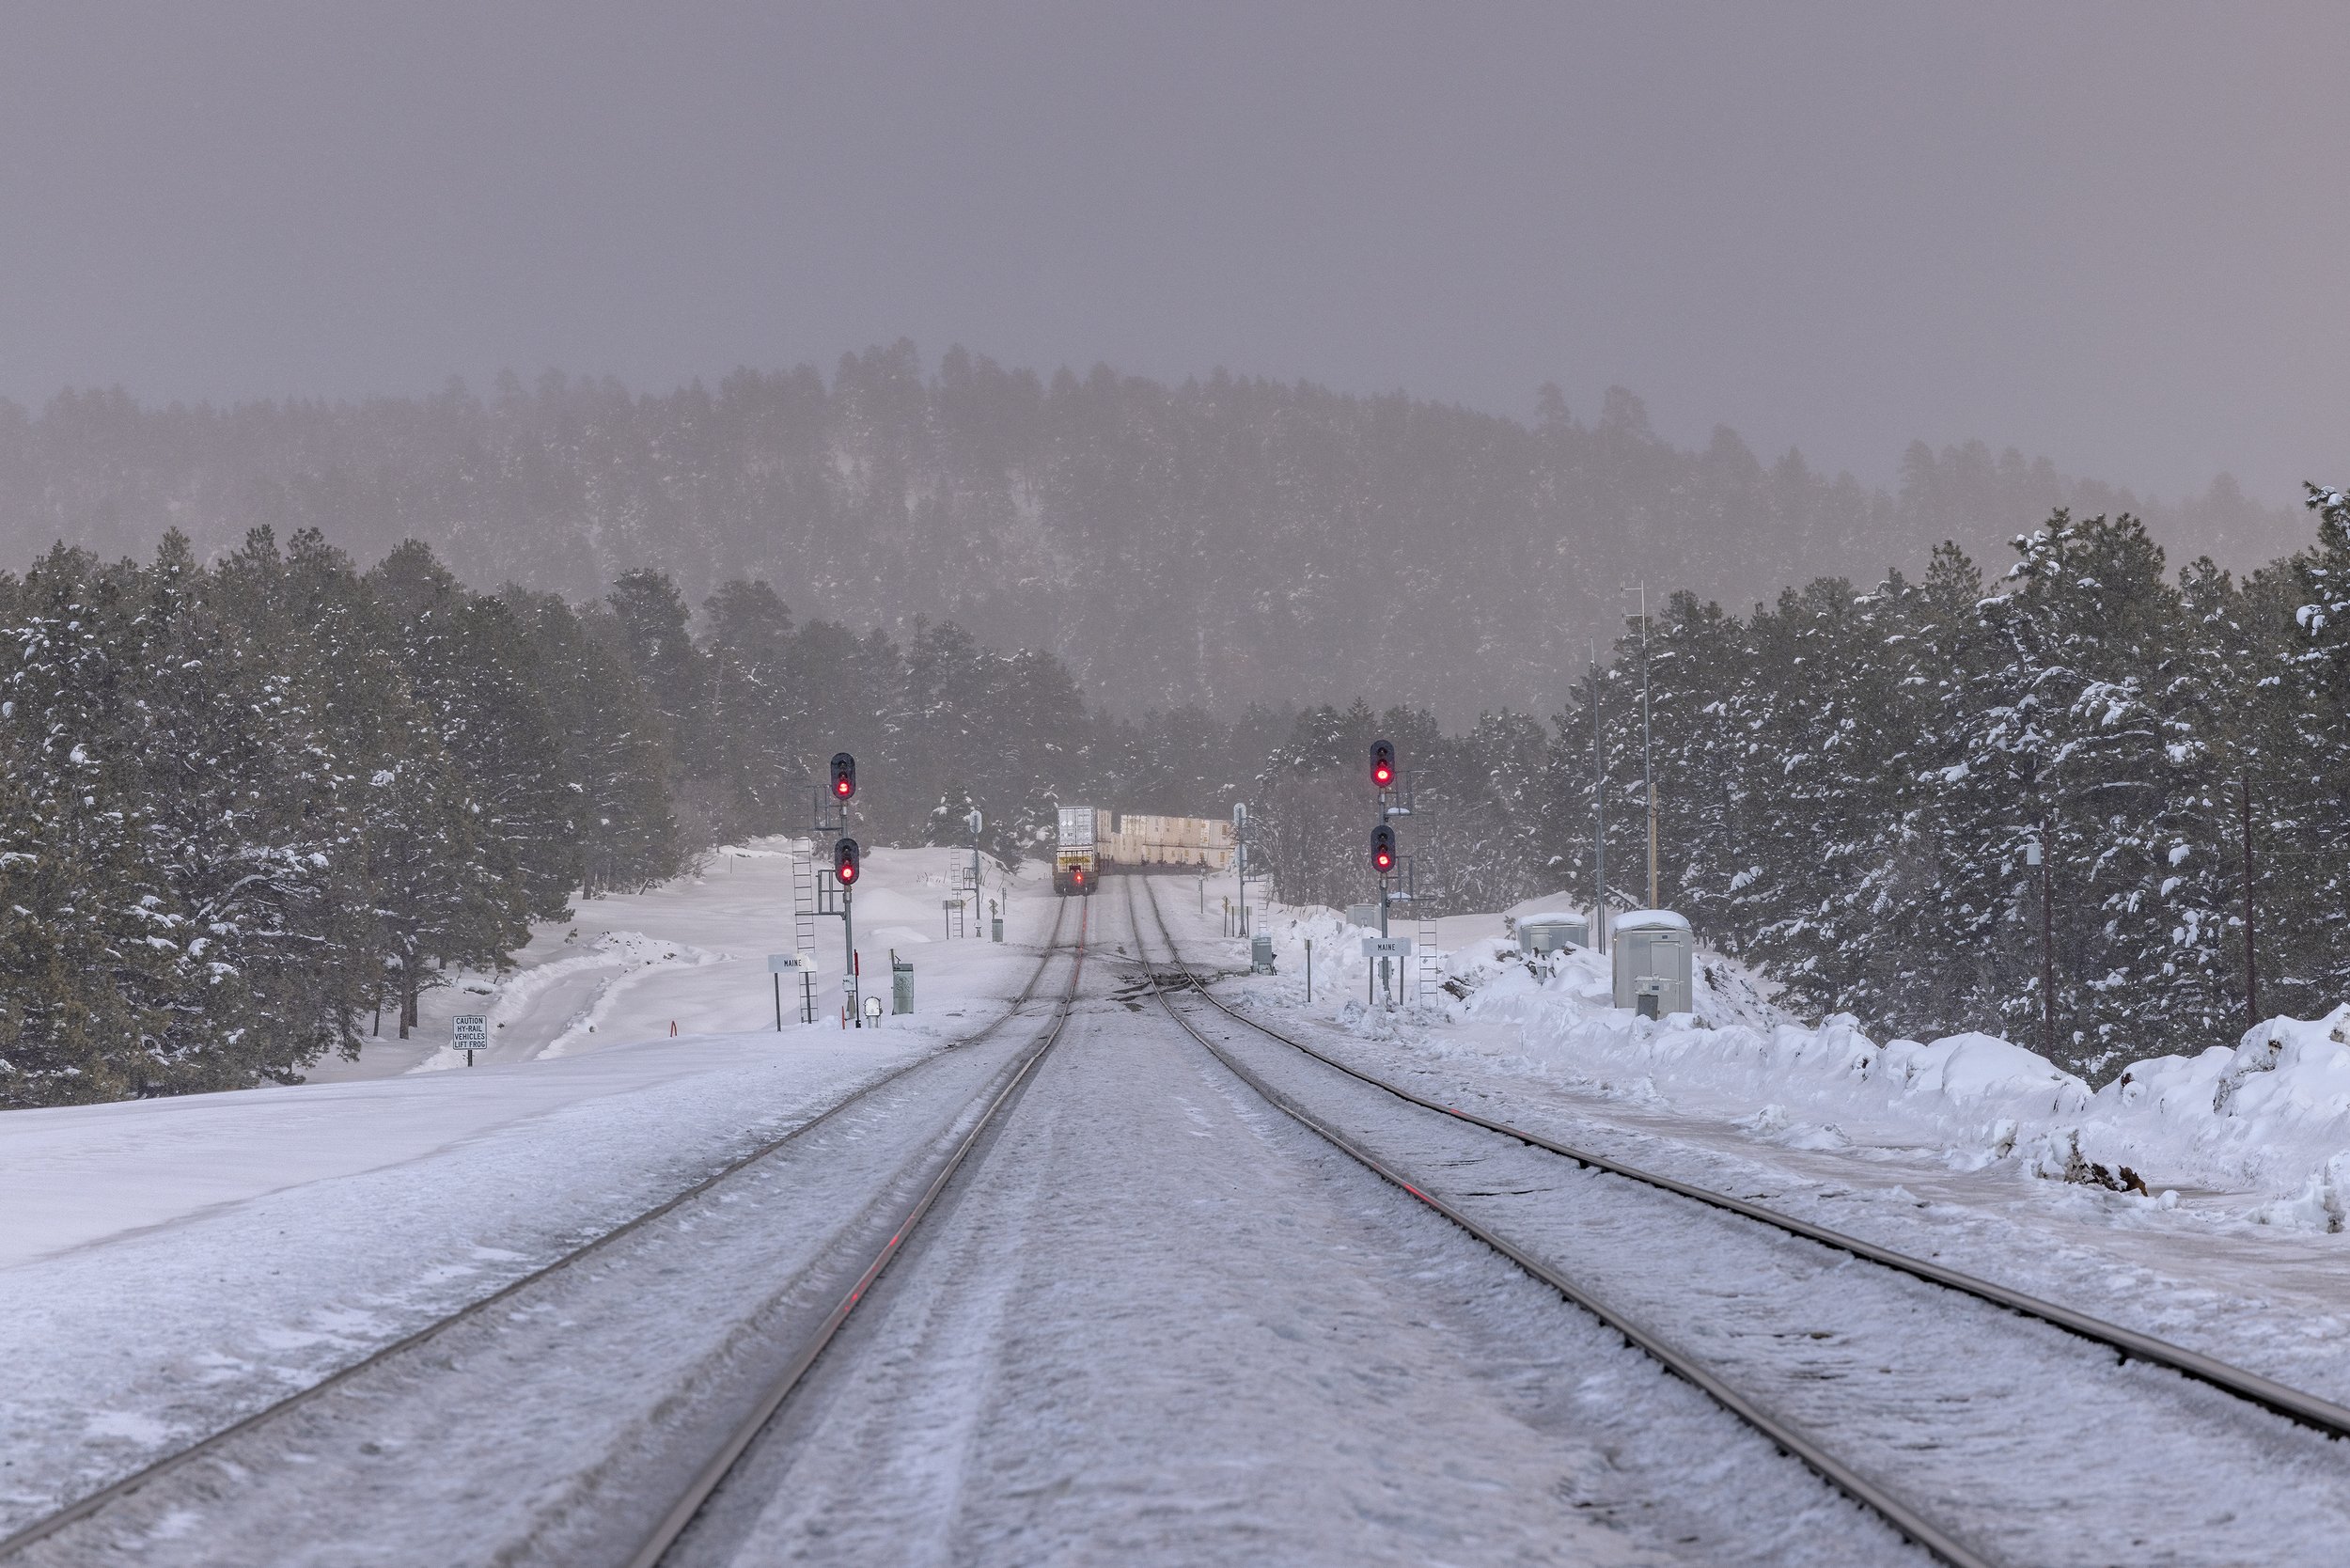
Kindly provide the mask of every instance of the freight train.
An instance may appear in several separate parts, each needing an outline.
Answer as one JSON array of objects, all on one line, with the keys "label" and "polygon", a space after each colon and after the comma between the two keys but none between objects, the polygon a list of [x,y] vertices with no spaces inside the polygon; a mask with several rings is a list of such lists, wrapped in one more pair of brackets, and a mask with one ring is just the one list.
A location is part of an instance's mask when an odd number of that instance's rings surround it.
[{"label": "freight train", "polygon": [[1101,875],[1126,873],[1192,873],[1229,869],[1235,845],[1230,823],[1209,819],[1122,812],[1093,807],[1061,807],[1054,855],[1054,888],[1062,895],[1090,895]]}]

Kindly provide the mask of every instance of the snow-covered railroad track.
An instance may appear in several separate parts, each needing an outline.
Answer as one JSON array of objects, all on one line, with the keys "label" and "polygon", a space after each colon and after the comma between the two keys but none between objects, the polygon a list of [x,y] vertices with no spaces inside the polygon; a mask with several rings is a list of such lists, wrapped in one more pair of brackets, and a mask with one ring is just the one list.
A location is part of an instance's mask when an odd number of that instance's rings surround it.
[{"label": "snow-covered railroad track", "polygon": [[[1152,911],[1174,973],[1152,972],[1152,990],[1184,1030],[1281,1110],[1590,1310],[1938,1558],[1952,1564],[2323,1560],[2350,1523],[2350,1457],[2327,1440],[2350,1428],[2350,1411],[2173,1345],[1689,1184],[1661,1178],[1426,1099],[1272,1029],[1220,1001],[1185,963],[1153,892]],[[1172,989],[1195,990],[1250,1035],[1218,1041],[1172,1003]],[[2081,1356],[2084,1340],[2119,1358]],[[2252,1501],[2284,1495],[2281,1511]]]},{"label": "snow-covered railroad track", "polygon": [[[756,1403],[696,1472],[627,1563],[627,1568],[657,1568],[731,1474],[845,1323],[851,1312],[902,1248],[1000,1115],[1063,1035],[1073,1012],[1082,978],[1089,901],[1080,901],[1079,931],[1069,982],[1051,1023],[1031,1050],[966,1130],[855,1280],[780,1372],[771,1379]],[[1056,934],[1068,910],[1065,902],[1056,919]]]},{"label": "snow-covered railroad track", "polygon": [[[433,1464],[463,1465],[446,1447],[430,1457],[417,1439],[469,1400],[476,1415],[485,1402],[467,1363],[496,1360],[514,1380],[516,1428],[568,1417],[566,1395],[631,1381],[572,1344],[603,1325],[587,1319],[601,1292],[641,1303],[645,1287],[688,1271],[660,1258],[661,1249],[758,1218],[780,1174],[789,1175],[804,1232],[789,1241],[790,1277],[778,1283],[771,1259],[748,1258],[735,1265],[736,1284],[758,1282],[756,1304],[675,1353],[676,1368],[643,1372],[632,1436],[673,1445],[694,1399],[665,1388],[664,1378],[712,1383],[742,1372],[742,1342],[801,1295],[844,1278],[856,1280],[805,1356],[810,1360],[920,1214],[875,1213],[936,1165],[939,1138],[924,1139],[910,1157],[874,1135],[926,1093],[949,1105],[948,1142],[977,1115],[982,1124],[1060,1030],[1076,992],[1083,949],[1083,914],[1067,986],[1042,1038],[1004,1066],[980,1050],[1021,1015],[1063,948],[1064,905],[1023,989],[982,1028],[906,1062],[647,1211],[368,1356],[0,1538],[0,1561],[78,1563],[133,1552],[141,1560],[169,1562],[501,1560],[619,1561],[628,1544],[606,1539],[611,1511],[584,1503],[582,1493],[625,1490],[640,1520],[660,1514],[671,1498],[645,1499],[641,1477],[619,1488],[592,1461],[579,1475],[502,1476],[522,1490],[523,1535],[570,1536],[553,1549],[499,1549],[496,1527],[461,1505],[493,1482],[462,1477],[461,1500],[436,1516],[415,1489],[430,1486]],[[301,1483],[330,1484],[334,1447],[382,1459],[381,1475],[359,1478],[360,1513],[342,1512]],[[849,1202],[818,1212],[822,1195],[788,1165],[794,1161],[828,1170]],[[842,1269],[837,1254],[874,1231],[888,1236],[876,1261],[869,1249]],[[645,1343],[644,1325],[611,1325],[612,1349]],[[865,1178],[838,1156],[861,1151],[880,1174]],[[591,1513],[596,1553],[582,1555],[578,1532]],[[490,1343],[535,1332],[545,1341],[527,1347]],[[370,1505],[390,1515],[379,1530],[360,1521]],[[699,1468],[707,1445],[670,1469]],[[462,1435],[495,1450],[498,1431]],[[689,1312],[701,1304],[682,1295],[672,1304]]]}]

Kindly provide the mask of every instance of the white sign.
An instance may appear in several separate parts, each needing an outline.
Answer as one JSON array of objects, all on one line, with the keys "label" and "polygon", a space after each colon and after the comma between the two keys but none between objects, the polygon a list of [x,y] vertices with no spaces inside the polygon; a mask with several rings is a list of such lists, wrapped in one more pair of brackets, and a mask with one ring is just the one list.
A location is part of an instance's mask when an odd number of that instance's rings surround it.
[{"label": "white sign", "polygon": [[1361,950],[1366,958],[1390,957],[1399,958],[1409,956],[1414,949],[1413,939],[1408,937],[1368,937],[1362,938]]},{"label": "white sign", "polygon": [[453,1047],[460,1050],[486,1050],[488,1046],[488,1030],[486,1015],[458,1015],[452,1021]]},{"label": "white sign", "polygon": [[767,965],[771,972],[777,973],[796,972],[803,965],[797,953],[770,953],[767,958]]}]

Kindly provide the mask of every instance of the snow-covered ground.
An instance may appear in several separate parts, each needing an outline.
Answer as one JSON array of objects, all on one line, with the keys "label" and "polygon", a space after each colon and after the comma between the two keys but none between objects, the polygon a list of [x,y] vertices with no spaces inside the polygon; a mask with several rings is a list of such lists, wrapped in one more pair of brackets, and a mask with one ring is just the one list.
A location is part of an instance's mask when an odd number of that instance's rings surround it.
[{"label": "snow-covered ground", "polygon": [[[1085,1014],[834,1360],[765,1465],[779,1499],[733,1505],[726,1535],[768,1558],[1199,1560],[1202,1547],[1281,1560],[1901,1560],[1898,1548],[1700,1398],[1262,1106],[1145,1009],[1118,965],[1139,950],[1117,886],[1091,903],[1098,970]],[[0,1116],[0,1532],[479,1297],[993,1016],[1027,978],[1060,902],[1033,867],[1010,895],[1010,944],[941,939],[939,910],[955,851],[875,852],[856,898],[868,990],[884,993],[889,949],[916,962],[918,1013],[874,1032],[775,1024],[765,953],[790,946],[790,862],[773,843],[742,846],[661,889],[587,902],[502,976],[457,976],[407,1043],[386,1038],[301,1087]],[[1753,976],[1707,958],[1695,1016],[1646,1023],[1611,1007],[1594,954],[1529,966],[1503,941],[1500,914],[1443,922],[1453,996],[1425,1016],[1365,1007],[1357,933],[1329,911],[1268,911],[1280,973],[1245,978],[1246,949],[1169,886],[1165,902],[1190,951],[1227,971],[1226,993],[1371,1065],[1571,1140],[1958,1264],[2350,1401],[2337,1157],[2350,1143],[2340,1020],[2274,1025],[2198,1058],[2146,1064],[2096,1094],[2016,1045],[1977,1037],[1913,1043],[1781,1017]],[[634,1441],[623,1406],[680,1370],[733,1365],[765,1277],[807,1267],[935,1114],[928,1101],[843,1128],[848,1161],[813,1149],[745,1193],[730,1222],[771,1251],[713,1260],[691,1252],[727,1226],[680,1225],[635,1275],[664,1293],[621,1311],[584,1279],[465,1352],[527,1394],[529,1432],[436,1436],[436,1422],[502,1419],[483,1388],[441,1409],[423,1367],[384,1384],[415,1446],[595,1471]],[[409,1509],[486,1519],[471,1480],[402,1498],[368,1479],[373,1452],[352,1433],[285,1450],[370,1488],[344,1522],[362,1533]],[[446,1047],[453,1012],[493,1019],[488,1058],[469,1070]],[[221,1540],[271,1541],[260,1494]],[[932,1098],[948,1103],[986,1065],[974,1056]],[[695,1312],[697,1338],[663,1331],[664,1309]],[[1303,999],[1302,941],[1315,940],[1315,1000]],[[836,964],[840,927],[823,921],[819,954]],[[599,1432],[555,1432],[573,1408]],[[1549,1176],[1496,1182],[1522,1198]],[[170,1560],[227,1560],[181,1544]]]},{"label": "snow-covered ground", "polygon": [[[971,1030],[1023,983],[1060,904],[1033,871],[1010,896],[1008,943],[935,940],[911,925],[925,905],[935,917],[953,851],[876,851],[857,893],[860,952],[885,996],[889,949],[914,958],[917,1011],[873,1030],[791,1022],[777,1033],[765,954],[791,941],[789,862],[758,844],[651,893],[586,901],[575,921],[541,932],[515,972],[431,993],[424,1027],[409,1043],[388,1039],[301,1087],[0,1114],[0,1530],[352,1361],[649,1207],[905,1060]],[[483,1066],[449,1068],[447,1016],[469,1005],[505,1023]],[[841,928],[825,919],[818,949],[837,974]]]},{"label": "snow-covered ground", "polygon": [[833,1359],[682,1554],[683,1562],[1280,1564],[1899,1563],[1920,1560],[1886,1529],[1613,1336],[1273,1109],[1167,1020],[1105,949],[1141,951],[1123,907],[1131,879],[1111,878],[1093,901],[1097,956],[1125,1005],[1088,1009],[937,1226],[921,1236],[849,1355]]},{"label": "snow-covered ground", "polygon": [[1454,981],[1440,1015],[1411,1013],[1402,1020],[1355,1003],[1365,992],[1359,931],[1330,911],[1273,909],[1267,917],[1291,955],[1291,976],[1254,987],[1292,1002],[1303,1000],[1297,961],[1308,937],[1318,946],[1321,1010],[1334,1021],[1371,1033],[1410,1032],[1432,1050],[1454,1046],[1492,1058],[1505,1041],[1515,1061],[1496,1061],[1505,1071],[1549,1070],[1623,1083],[1628,1097],[1663,1096],[1684,1109],[1748,1122],[1755,1137],[1795,1147],[1893,1146],[1936,1150],[1953,1169],[2007,1163],[2019,1171],[2137,1192],[2168,1209],[2192,1196],[2261,1223],[2340,1231],[2350,1188],[2350,1004],[2318,1020],[2274,1019],[2196,1055],[2137,1061],[2098,1090],[2021,1044],[1973,1032],[1923,1043],[1874,1035],[1845,1014],[1809,1027],[1770,1004],[1771,986],[1718,954],[1700,954],[1695,1013],[1646,1021],[1612,1005],[1608,958],[1582,948],[1530,963],[1497,933],[1465,941],[1452,927],[1488,923],[1478,917],[1444,922],[1445,972]]},{"label": "snow-covered ground", "polygon": [[[450,1050],[450,1018],[462,1012],[486,1015],[493,1044],[477,1061],[506,1062],[577,1054],[609,1043],[680,1035],[751,1032],[774,1026],[774,1004],[765,956],[791,949],[794,940],[789,839],[771,839],[713,850],[697,871],[640,893],[613,893],[577,902],[573,920],[541,925],[504,976],[465,971],[421,999],[422,1027],[402,1042],[391,1024],[368,1041],[357,1061],[324,1058],[306,1074],[310,1083],[323,1083],[463,1066],[463,1057]],[[866,992],[886,996],[890,952],[916,962],[918,1002],[942,984],[947,995],[985,960],[985,910],[951,940],[942,904],[969,854],[948,849],[877,850],[854,896],[855,932]],[[837,1010],[842,952],[839,922],[819,920],[820,1006]],[[989,898],[999,898],[1003,870],[983,860]],[[1034,892],[1039,872],[1031,866],[1026,891]]]},{"label": "snow-covered ground", "polygon": [[[1700,954],[1696,1015],[1647,1021],[1612,1006],[1605,959],[1582,950],[1529,966],[1510,943],[1484,937],[1450,949],[1444,965],[1463,996],[1426,1014],[1368,1007],[1359,932],[1330,911],[1272,909],[1258,929],[1274,933],[1280,974],[1228,980],[1225,990],[1376,1069],[1606,1154],[1743,1195],[2196,1347],[2350,1403],[2350,1234],[2333,1230],[2333,1199],[2350,1146],[2350,1049],[2331,1038],[2343,1013],[2318,1022],[2278,1020],[2195,1058],[2139,1062],[2098,1092],[2014,1043],[1970,1034],[1924,1043],[1873,1037],[1848,1018],[1806,1027],[1771,1007],[1768,985],[1717,955]],[[1315,941],[1315,999],[1304,1003],[1303,942]],[[1241,944],[1228,944],[1224,966],[1246,968]],[[2148,1190],[2117,1190],[2125,1165]]]}]

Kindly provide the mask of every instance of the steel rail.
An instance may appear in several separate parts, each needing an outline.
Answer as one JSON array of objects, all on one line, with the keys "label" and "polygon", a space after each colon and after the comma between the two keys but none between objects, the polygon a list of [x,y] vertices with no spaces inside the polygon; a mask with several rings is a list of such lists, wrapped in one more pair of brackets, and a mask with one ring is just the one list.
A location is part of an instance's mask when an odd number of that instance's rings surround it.
[{"label": "steel rail", "polygon": [[807,1375],[881,1275],[902,1251],[903,1244],[932,1209],[996,1119],[1059,1040],[1074,1009],[1084,961],[1089,907],[1080,911],[1080,924],[1069,984],[1051,1026],[960,1141],[857,1279],[693,1480],[628,1561],[625,1568],[656,1568]]},{"label": "steel rail", "polygon": [[657,1204],[544,1264],[303,1388],[0,1538],[0,1559],[10,1558],[264,1424],[311,1402],[375,1368],[417,1348],[547,1278],[580,1262],[706,1193],[948,1051],[980,1043],[1001,1029],[1027,1004],[1057,951],[1066,906],[1057,916],[1036,966],[1002,1013],[972,1034],[909,1060]]},{"label": "steel rail", "polygon": [[1540,1134],[1431,1099],[1338,1058],[1244,1014],[1209,992],[1182,957],[1153,895],[1153,910],[1174,959],[1204,999],[1230,1018],[1399,1099],[1597,1169],[1706,1204],[2058,1327],[2113,1350],[2121,1356],[2168,1368],[2335,1438],[2350,1437],[2350,1408],[2179,1345],[1961,1271],[1744,1200],[1554,1140]]},{"label": "steel rail", "polygon": [[[1411,1196],[1599,1320],[1629,1343],[1700,1390],[1856,1502],[1884,1519],[1895,1531],[1951,1568],[2000,1568],[1872,1480],[1842,1462],[1801,1431],[1778,1419],[1702,1365],[1647,1330],[1549,1264],[1415,1183],[1351,1137],[1323,1122],[1231,1056],[1175,1007],[1145,954],[1143,964],[1153,995],[1170,1019],[1271,1105],[1384,1180]],[[1174,962],[1198,989],[1199,978],[1183,961],[1152,894],[1152,908]],[[1138,917],[1135,921],[1138,950],[1144,946]]]}]

